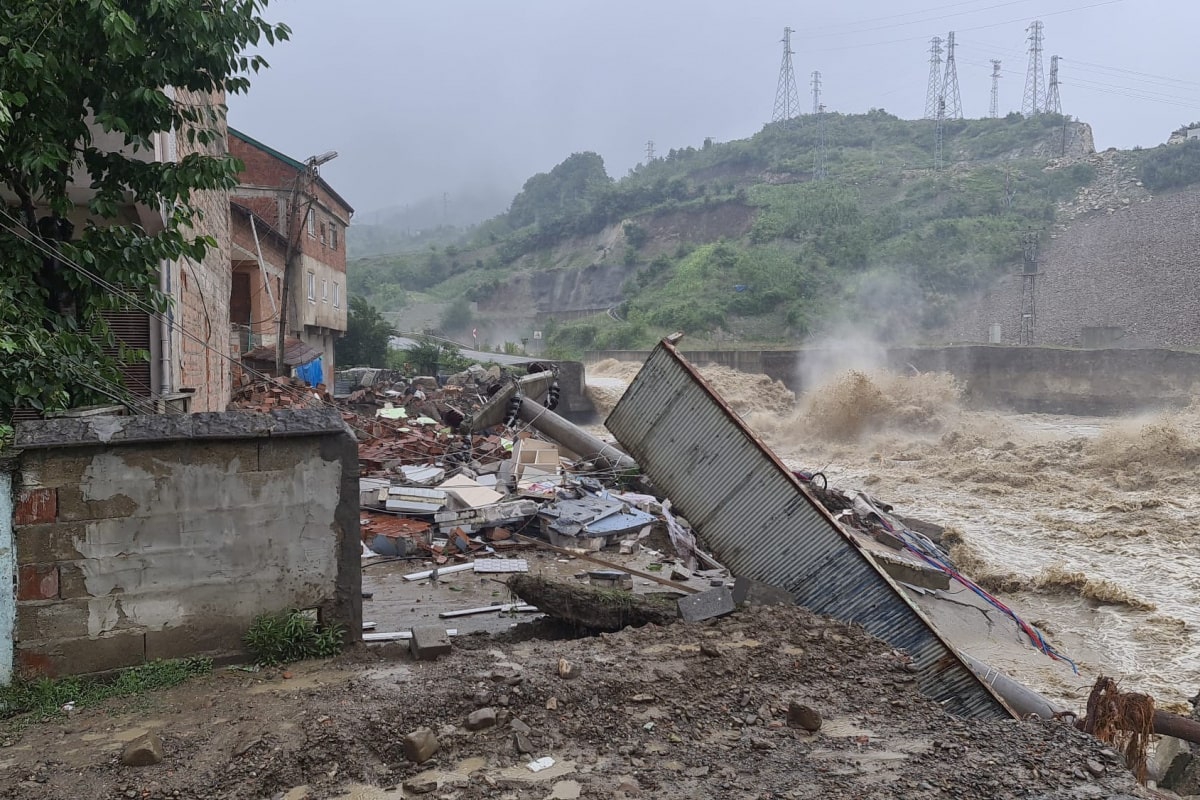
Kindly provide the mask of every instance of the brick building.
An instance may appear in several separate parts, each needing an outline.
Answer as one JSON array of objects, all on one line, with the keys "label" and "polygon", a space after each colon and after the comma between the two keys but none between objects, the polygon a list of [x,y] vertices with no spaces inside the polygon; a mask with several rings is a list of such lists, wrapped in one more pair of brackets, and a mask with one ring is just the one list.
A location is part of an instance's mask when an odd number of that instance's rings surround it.
[{"label": "brick building", "polygon": [[242,339],[244,350],[276,344],[285,273],[288,277],[286,320],[288,338],[295,337],[321,354],[325,384],[332,387],[335,367],[333,342],[347,331],[346,232],[354,209],[317,174],[316,168],[288,156],[234,129],[229,130],[229,151],[245,165],[230,199],[233,223],[232,280],[229,301],[232,322]]}]

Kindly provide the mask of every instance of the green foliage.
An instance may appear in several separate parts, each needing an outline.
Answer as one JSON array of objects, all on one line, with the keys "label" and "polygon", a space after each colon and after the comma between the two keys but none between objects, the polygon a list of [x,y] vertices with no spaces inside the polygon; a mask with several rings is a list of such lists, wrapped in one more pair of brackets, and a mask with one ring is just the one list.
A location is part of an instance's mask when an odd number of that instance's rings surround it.
[{"label": "green foliage", "polygon": [[[103,352],[116,342],[99,312],[120,309],[124,300],[70,265],[76,265],[161,310],[167,301],[156,289],[159,264],[184,258],[200,259],[215,242],[194,232],[197,191],[233,187],[238,166],[219,144],[224,105],[196,101],[221,90],[237,94],[249,88],[248,75],[267,65],[261,55],[245,56],[242,51],[288,38],[288,27],[267,23],[258,16],[266,0],[162,0],[131,5],[106,0],[63,0],[53,3],[5,3],[0,10],[0,178],[17,204],[0,210],[0,417],[17,406],[53,410],[120,395],[114,359]],[[177,130],[191,152],[173,164],[144,159],[156,133]],[[152,234],[125,214],[130,194],[154,214],[169,209],[164,230]],[[90,188],[85,222],[76,230],[65,220],[79,218],[69,191],[75,184]],[[114,137],[125,146],[117,153],[108,145]],[[58,264],[43,258],[55,250],[61,255]],[[27,229],[27,236],[13,233],[17,224]]]},{"label": "green foliage", "polygon": [[177,685],[192,677],[208,674],[212,668],[212,661],[203,657],[177,660],[159,660],[122,670],[112,676],[101,678],[70,676],[55,679],[43,678],[32,680],[17,678],[8,686],[0,688],[0,718],[9,718],[24,714],[31,714],[41,718],[57,716],[65,704],[73,703],[77,709],[93,706],[111,698],[129,697]]},{"label": "green foliage", "polygon": [[14,440],[14,430],[11,425],[4,423],[0,423],[0,451],[4,450],[12,445]]},{"label": "green foliage", "polygon": [[455,373],[466,369],[472,362],[461,354],[460,348],[455,345],[426,338],[404,349],[392,351],[389,361],[389,368],[410,372],[409,374],[434,376],[440,373]]},{"label": "green foliage", "polygon": [[392,325],[385,320],[377,309],[360,296],[352,295],[349,301],[346,334],[335,342],[335,354],[338,367],[365,366],[382,367],[386,365],[390,338],[397,334]]},{"label": "green foliage", "polygon": [[242,639],[257,664],[265,666],[284,664],[308,658],[330,657],[339,654],[343,647],[345,631],[339,623],[319,626],[313,616],[300,610],[292,609],[284,612],[258,615]]},{"label": "green foliage", "polygon": [[1144,153],[1141,168],[1141,177],[1145,186],[1154,191],[1176,188],[1200,182],[1200,139],[1190,139],[1178,144],[1162,145]]},{"label": "green foliage", "polygon": [[646,243],[649,237],[649,233],[644,227],[634,222],[630,221],[623,224],[623,230],[629,247],[634,250],[640,250]]}]

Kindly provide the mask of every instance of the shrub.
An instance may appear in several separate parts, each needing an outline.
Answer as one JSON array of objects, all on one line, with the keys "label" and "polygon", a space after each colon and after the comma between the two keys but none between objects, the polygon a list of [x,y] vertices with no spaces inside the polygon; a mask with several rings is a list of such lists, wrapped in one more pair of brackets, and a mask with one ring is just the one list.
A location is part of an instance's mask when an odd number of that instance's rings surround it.
[{"label": "shrub", "polygon": [[340,653],[343,647],[344,628],[338,624],[320,626],[313,616],[301,610],[292,609],[282,612],[258,615],[243,638],[244,643],[257,664],[270,666],[292,662],[308,658],[330,657]]}]

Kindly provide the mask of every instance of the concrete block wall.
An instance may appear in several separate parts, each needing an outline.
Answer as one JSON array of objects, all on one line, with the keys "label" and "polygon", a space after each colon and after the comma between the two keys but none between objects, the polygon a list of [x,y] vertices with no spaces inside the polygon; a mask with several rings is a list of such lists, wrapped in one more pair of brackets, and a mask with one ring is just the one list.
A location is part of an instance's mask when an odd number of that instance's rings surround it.
[{"label": "concrete block wall", "polygon": [[19,674],[54,675],[102,672],[161,658],[238,656],[242,651],[241,637],[257,614],[290,608],[317,608],[324,619],[341,622],[356,640],[361,630],[361,587],[356,443],[336,411],[292,410],[267,415],[242,413],[46,421],[17,426],[16,504],[11,516],[16,560],[15,627],[13,649]]}]

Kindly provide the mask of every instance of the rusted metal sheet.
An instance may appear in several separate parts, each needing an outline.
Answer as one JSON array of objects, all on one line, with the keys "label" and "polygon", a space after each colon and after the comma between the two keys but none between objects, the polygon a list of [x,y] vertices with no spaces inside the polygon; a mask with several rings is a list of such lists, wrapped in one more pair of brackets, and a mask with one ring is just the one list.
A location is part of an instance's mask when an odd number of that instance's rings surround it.
[{"label": "rusted metal sheet", "polygon": [[987,684],[981,681],[894,583],[804,489],[787,468],[665,339],[654,351],[606,421],[607,427],[634,457],[658,489],[666,494],[725,565],[735,574],[784,588],[803,606],[840,620],[861,624],[868,632],[909,653],[918,670],[916,677],[921,691],[956,716],[976,718],[1009,718],[1015,715]]}]

